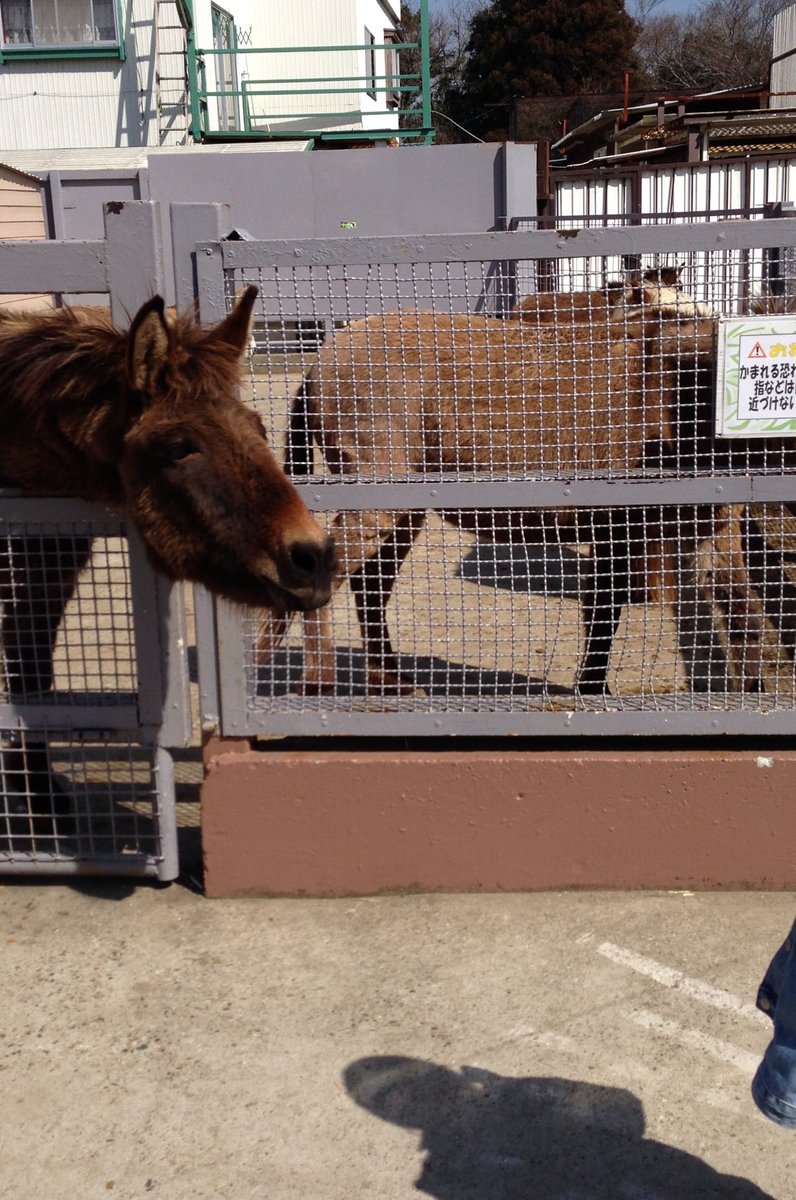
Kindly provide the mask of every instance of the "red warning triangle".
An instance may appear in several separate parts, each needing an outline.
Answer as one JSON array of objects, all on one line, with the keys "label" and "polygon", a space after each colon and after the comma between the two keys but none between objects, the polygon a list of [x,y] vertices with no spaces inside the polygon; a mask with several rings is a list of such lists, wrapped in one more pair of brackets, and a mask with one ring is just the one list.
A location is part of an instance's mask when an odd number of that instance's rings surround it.
[{"label": "red warning triangle", "polygon": [[750,351],[747,357],[750,359],[754,359],[767,358],[767,353],[765,349],[758,339]]}]

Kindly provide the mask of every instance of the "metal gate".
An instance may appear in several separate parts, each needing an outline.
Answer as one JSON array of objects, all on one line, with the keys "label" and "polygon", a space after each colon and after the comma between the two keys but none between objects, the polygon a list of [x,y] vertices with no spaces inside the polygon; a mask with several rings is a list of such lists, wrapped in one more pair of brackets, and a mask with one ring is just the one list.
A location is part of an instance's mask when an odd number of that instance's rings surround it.
[{"label": "metal gate", "polygon": [[[173,761],[169,749],[191,743],[184,609],[181,589],[166,584],[149,568],[141,542],[119,513],[69,498],[25,498],[7,489],[0,493],[0,567],[6,592],[14,597],[3,618],[2,666],[4,683],[0,692],[0,873],[111,874],[174,878],[178,872]],[[114,316],[122,325],[153,292],[162,291],[163,275],[155,205],[108,206],[104,241],[72,243],[8,243],[0,248],[0,275],[4,291],[109,295]],[[81,571],[59,630],[54,659],[41,652],[59,595],[68,593],[75,568]]]},{"label": "metal gate", "polygon": [[[791,441],[722,443],[712,435],[714,354],[704,344],[720,316],[745,314],[766,290],[768,253],[794,245],[794,222],[718,222],[690,226],[289,242],[207,241],[196,252],[201,316],[215,321],[244,281],[261,286],[259,352],[252,360],[250,390],[279,454],[302,427],[302,379],[315,368],[308,411],[326,443],[325,460],[316,450],[302,495],[334,528],[346,579],[330,605],[328,631],[292,619],[285,631],[262,615],[202,598],[197,611],[202,712],[205,725],[235,735],[644,734],[792,734],[796,616],[796,481]],[[700,299],[698,323],[679,307],[666,326],[639,305],[638,286],[678,267],[680,304]],[[593,307],[589,322],[574,313],[573,292]],[[288,332],[315,326],[322,330],[315,345]],[[515,309],[530,279],[535,290],[518,322]],[[607,318],[605,297],[623,304]]]}]

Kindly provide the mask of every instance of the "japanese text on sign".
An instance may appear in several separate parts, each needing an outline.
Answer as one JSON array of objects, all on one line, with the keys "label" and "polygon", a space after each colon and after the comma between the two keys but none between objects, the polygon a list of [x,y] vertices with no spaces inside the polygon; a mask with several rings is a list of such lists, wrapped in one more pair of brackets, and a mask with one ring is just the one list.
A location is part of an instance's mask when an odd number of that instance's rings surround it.
[{"label": "japanese text on sign", "polygon": [[796,437],[796,315],[772,315],[719,318],[717,333],[718,350],[716,380],[716,431],[719,436],[731,438]]},{"label": "japanese text on sign", "polygon": [[751,420],[776,416],[788,416],[796,412],[796,338],[785,340],[776,335],[742,335],[739,340],[740,347],[738,381],[738,418]]}]

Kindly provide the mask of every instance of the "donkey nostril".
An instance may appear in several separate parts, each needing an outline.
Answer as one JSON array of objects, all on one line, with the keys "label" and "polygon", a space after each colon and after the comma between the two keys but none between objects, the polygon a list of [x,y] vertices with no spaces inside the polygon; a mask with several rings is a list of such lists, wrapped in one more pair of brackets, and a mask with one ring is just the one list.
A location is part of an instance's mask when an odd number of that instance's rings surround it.
[{"label": "donkey nostril", "polygon": [[297,543],[290,549],[289,556],[292,567],[300,574],[308,577],[315,574],[319,567],[319,554],[316,547],[308,543]]}]

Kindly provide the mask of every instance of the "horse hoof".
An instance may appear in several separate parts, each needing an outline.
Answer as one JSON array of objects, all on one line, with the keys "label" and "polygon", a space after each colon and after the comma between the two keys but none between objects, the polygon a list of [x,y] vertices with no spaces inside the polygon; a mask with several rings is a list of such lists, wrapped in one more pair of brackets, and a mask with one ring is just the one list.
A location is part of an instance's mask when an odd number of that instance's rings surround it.
[{"label": "horse hoof", "polygon": [[742,691],[746,694],[762,694],[765,692],[765,688],[763,680],[759,678],[750,678],[744,680],[742,684]]},{"label": "horse hoof", "polygon": [[417,685],[416,681],[410,676],[397,672],[380,670],[372,667],[368,672],[368,680],[369,690],[374,690],[387,695],[412,696],[425,696],[425,691]]},{"label": "horse hoof", "polygon": [[337,690],[335,680],[315,678],[309,679],[302,680],[297,689],[299,694],[310,697],[315,696],[326,696],[335,694]]},{"label": "horse hoof", "polygon": [[582,679],[577,681],[575,690],[579,694],[583,695],[606,696],[610,696],[610,690],[606,680],[598,680]]}]

